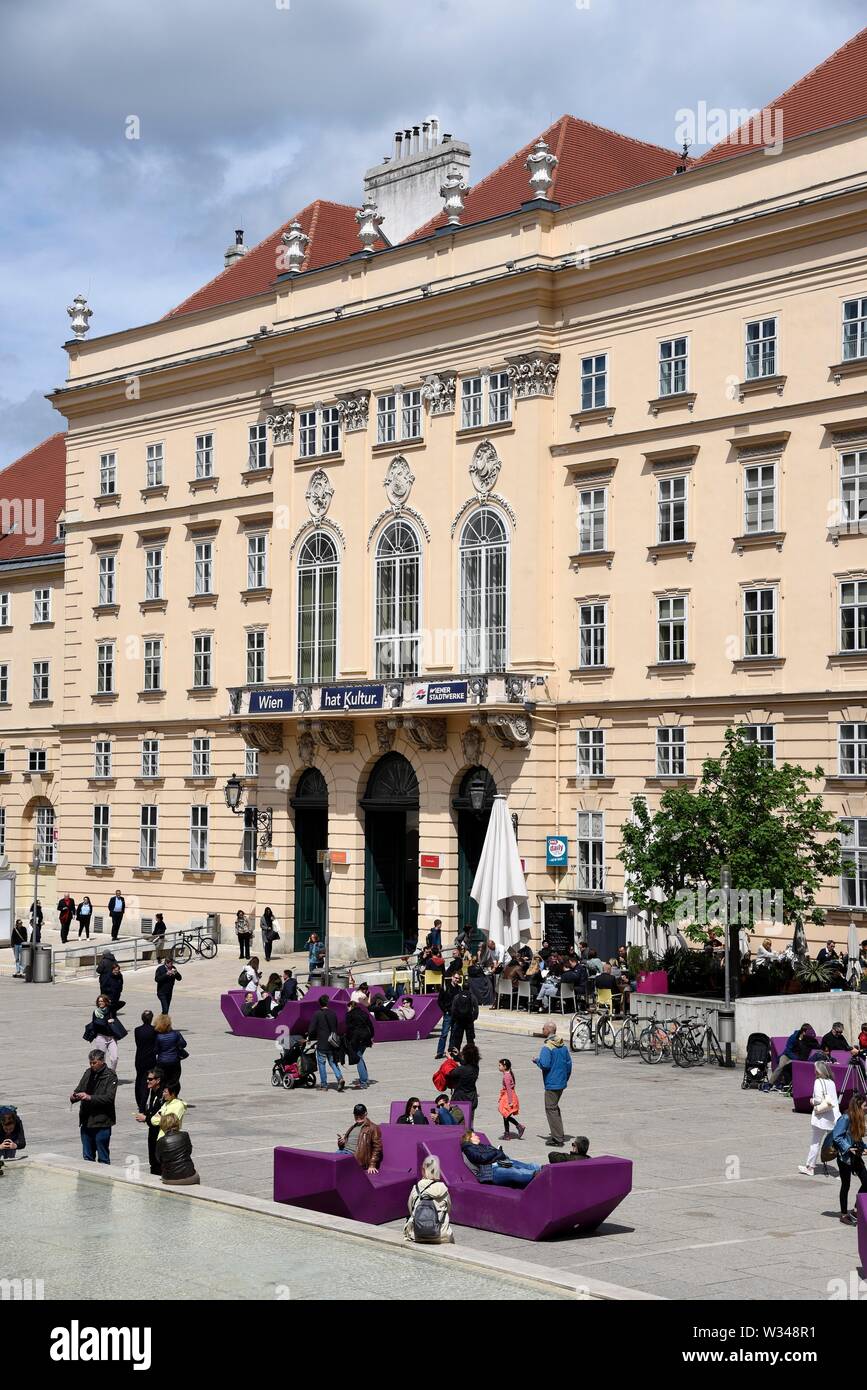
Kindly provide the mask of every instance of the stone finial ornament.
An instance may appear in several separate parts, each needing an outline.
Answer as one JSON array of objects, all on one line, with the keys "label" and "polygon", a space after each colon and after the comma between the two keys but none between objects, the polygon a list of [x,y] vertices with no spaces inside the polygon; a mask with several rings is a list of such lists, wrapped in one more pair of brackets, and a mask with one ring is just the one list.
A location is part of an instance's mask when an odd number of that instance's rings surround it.
[{"label": "stone finial ornament", "polygon": [[553,182],[553,173],[558,161],[557,157],[551,153],[544,138],[540,138],[536,143],[532,153],[528,156],[525,166],[530,174],[530,183],[533,199],[549,199],[551,186]]},{"label": "stone finial ornament", "polygon": [[360,228],[358,233],[364,252],[371,253],[375,250],[380,238],[379,233],[379,228],[384,219],[377,211],[377,205],[372,199],[366,198],[362,207],[355,215]]},{"label": "stone finial ornament", "polygon": [[289,229],[282,234],[281,239],[285,249],[281,254],[281,265],[286,273],[295,274],[299,273],[302,269],[309,241],[309,237],[304,233],[299,222],[295,220],[290,224]]},{"label": "stone finial ornament", "polygon": [[465,208],[464,196],[468,190],[468,185],[464,180],[460,170],[457,166],[453,165],[448,170],[443,184],[440,189],[440,195],[444,200],[444,209],[447,215],[447,225],[454,226],[461,226],[461,215]]},{"label": "stone finial ornament", "polygon": [[66,311],[71,321],[72,332],[76,339],[83,339],[89,330],[89,322],[93,311],[89,308],[85,297],[79,294],[74,298],[73,303]]}]

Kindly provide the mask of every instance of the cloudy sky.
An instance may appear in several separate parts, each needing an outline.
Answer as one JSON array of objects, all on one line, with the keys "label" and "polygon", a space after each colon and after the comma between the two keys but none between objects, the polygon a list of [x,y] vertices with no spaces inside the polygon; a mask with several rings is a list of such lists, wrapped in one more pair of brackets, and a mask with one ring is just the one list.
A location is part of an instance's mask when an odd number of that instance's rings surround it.
[{"label": "cloudy sky", "polygon": [[[234,228],[242,226],[251,245],[317,195],[357,204],[364,170],[390,151],[393,131],[437,113],[444,129],[470,142],[474,181],[565,111],[666,146],[675,146],[676,111],[702,102],[727,109],[763,105],[855,33],[865,19],[862,0],[727,0],[695,0],[676,8],[634,0],[154,0],[131,5],[112,0],[0,0],[0,285],[0,467],[64,424],[42,396],[65,378],[66,305],[81,291],[93,306],[92,335],[156,319],[218,271]],[[140,139],[126,138],[131,116],[139,118]]]}]

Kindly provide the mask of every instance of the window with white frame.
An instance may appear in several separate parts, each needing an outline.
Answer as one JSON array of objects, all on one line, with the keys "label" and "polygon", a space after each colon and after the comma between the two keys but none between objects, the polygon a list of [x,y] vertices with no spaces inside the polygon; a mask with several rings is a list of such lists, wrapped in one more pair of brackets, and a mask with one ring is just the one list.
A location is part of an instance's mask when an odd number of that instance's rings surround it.
[{"label": "window with white frame", "polygon": [[0,748],[0,774],[6,774],[7,770],[7,753],[5,748]]},{"label": "window with white frame", "polygon": [[263,533],[257,533],[247,536],[247,590],[266,588],[267,584],[267,536]]},{"label": "window with white frame", "polygon": [[461,427],[465,429],[508,422],[511,417],[511,392],[508,371],[490,371],[463,378],[461,382]]},{"label": "window with white frame", "polygon": [[867,527],[867,450],[854,450],[842,454],[840,461],[841,495],[841,522],[856,533]]},{"label": "window with white frame", "polygon": [[683,662],[687,661],[687,596],[659,597],[657,601],[658,659],[659,664]]},{"label": "window with white frame", "polygon": [[208,857],[209,809],[207,805],[195,805],[190,807],[190,867],[193,870],[203,871],[208,869]]},{"label": "window with white frame", "polygon": [[110,806],[106,804],[98,804],[93,807],[92,838],[92,867],[108,867],[110,863],[109,851],[110,829]]},{"label": "window with white frame", "polygon": [[97,644],[97,694],[115,694],[115,642],[108,641]]},{"label": "window with white frame", "polygon": [[386,527],[377,543],[375,565],[375,673],[378,678],[412,678],[418,674],[420,658],[420,602],[421,556],[419,540],[414,530],[405,522],[397,520]]},{"label": "window with white frame", "polygon": [[140,806],[140,848],[139,867],[145,869],[156,869],[158,862],[158,806],[154,804]]},{"label": "window with white frame", "polygon": [[686,771],[686,740],[685,729],[678,727],[659,727],[656,731],[656,771],[658,777],[669,777],[684,776]]},{"label": "window with white frame", "polygon": [[160,743],[158,739],[152,738],[142,739],[141,750],[141,778],[157,778],[160,774]]},{"label": "window with white frame", "polygon": [[744,499],[744,534],[757,534],[776,531],[776,464],[745,465],[743,473]]},{"label": "window with white frame", "polygon": [[[298,681],[306,683],[323,683],[334,679],[336,674],[338,558],[336,545],[329,533],[319,530],[306,540],[299,554],[298,567],[297,655]],[[261,665],[264,671],[264,633],[256,634],[257,642],[261,639]],[[248,666],[250,662],[251,650],[248,640]]]},{"label": "window with white frame", "polygon": [[193,688],[210,688],[214,685],[213,676],[213,635],[209,633],[194,634],[193,643]]},{"label": "window with white frame", "polygon": [[6,811],[5,807],[0,807],[0,855],[6,854]]},{"label": "window with white frame", "polygon": [[195,544],[194,577],[194,593],[199,596],[213,594],[213,543],[209,541],[202,541]]},{"label": "window with white frame", "polygon": [[867,818],[846,818],[841,822],[843,829],[840,842],[842,851],[841,904],[848,907],[867,908]]},{"label": "window with white frame", "polygon": [[577,885],[580,890],[594,892],[604,892],[605,880],[605,866],[604,813],[600,811],[579,811],[577,815]]},{"label": "window with white frame", "polygon": [[32,702],[46,702],[50,700],[50,662],[46,660],[33,661],[32,670]]},{"label": "window with white frame", "polygon": [[581,392],[581,411],[601,408],[608,405],[608,353],[589,355],[581,358],[580,388]]},{"label": "window with white frame", "polygon": [[686,541],[687,535],[687,491],[688,479],[686,475],[658,478],[657,491],[658,523],[657,542],[661,544]]},{"label": "window with white frame", "polygon": [[377,397],[377,443],[380,444],[421,439],[423,431],[422,397],[420,388],[405,389],[385,393]]},{"label": "window with white frame", "polygon": [[151,638],[144,641],[144,690],[152,692],[162,691],[163,667],[163,643],[161,638]]},{"label": "window with white frame", "polygon": [[773,724],[747,724],[740,727],[746,742],[756,743],[772,764],[775,762],[775,729]]},{"label": "window with white frame", "polygon": [[94,778],[112,778],[112,745],[110,740],[97,740],[94,745]]},{"label": "window with white frame", "polygon": [[51,588],[37,588],[33,594],[33,624],[43,624],[51,622]]},{"label": "window with white frame", "polygon": [[146,549],[145,594],[146,600],[161,600],[164,596],[163,578],[164,572],[164,554],[162,546]]},{"label": "window with white frame", "polygon": [[28,772],[37,774],[47,772],[47,751],[43,748],[32,748],[28,750]]},{"label": "window with white frame", "polygon": [[0,595],[0,628],[5,628],[11,626],[11,596],[9,592],[2,592]]},{"label": "window with white frame", "polygon": [[605,775],[605,733],[603,729],[595,728],[593,729],[579,729],[577,741],[577,775],[581,777],[600,777]]},{"label": "window with white frame", "polygon": [[191,768],[193,777],[202,778],[211,777],[211,737],[193,737],[192,742],[192,751]]},{"label": "window with white frame", "polygon": [[39,859],[42,864],[54,864],[56,860],[56,815],[53,807],[49,805],[37,806],[36,817],[36,846]]},{"label": "window with white frame", "polygon": [[146,445],[146,484],[148,488],[160,487],[164,485],[164,447],[162,441]]},{"label": "window with white frame", "polygon": [[839,586],[840,632],[840,652],[867,651],[867,580],[843,581]]},{"label": "window with white frame", "polygon": [[743,590],[744,612],[744,658],[765,657],[775,657],[777,648],[776,631],[777,592],[774,586],[748,589]]},{"label": "window with white frame", "polygon": [[248,442],[248,469],[255,471],[267,468],[268,462],[267,427],[263,421],[249,425]]},{"label": "window with white frame", "polygon": [[579,609],[579,666],[583,668],[604,667],[606,663],[607,604],[603,602],[580,604]]},{"label": "window with white frame", "polygon": [[116,556],[112,554],[104,554],[99,556],[98,565],[98,606],[113,606],[116,601]]},{"label": "window with white frame", "polygon": [[114,496],[117,491],[117,457],[115,452],[108,452],[100,456],[99,488],[100,496]]},{"label": "window with white frame", "polygon": [[257,855],[258,849],[256,823],[247,824],[245,819],[242,835],[242,853],[243,871],[247,873],[255,873],[257,869]]},{"label": "window with white frame", "polygon": [[659,396],[664,397],[686,392],[688,388],[688,338],[684,336],[659,342]]},{"label": "window with white frame", "polygon": [[259,774],[259,750],[254,748],[247,747],[245,750],[245,778],[252,779],[258,778]]},{"label": "window with white frame", "polygon": [[469,673],[490,673],[505,671],[508,651],[508,540],[505,525],[497,513],[488,507],[482,507],[472,515],[463,527],[460,544],[460,622],[462,671]]},{"label": "window with white frame", "polygon": [[608,491],[607,487],[584,489],[579,494],[579,552],[583,554],[606,551],[607,547],[607,503]]},{"label": "window with white frame", "polygon": [[776,375],[778,370],[777,333],[777,320],[774,316],[746,323],[745,335],[745,380],[753,380]]},{"label": "window with white frame", "polygon": [[340,418],[337,406],[318,405],[299,413],[299,452],[301,457],[313,457],[319,455],[337,454],[340,450]]},{"label": "window with white frame", "polygon": [[9,703],[10,663],[4,662],[0,664],[0,704],[5,704]]},{"label": "window with white frame", "polygon": [[265,629],[247,630],[246,639],[246,683],[252,685],[264,682],[266,669],[265,661],[266,639]]},{"label": "window with white frame", "polygon": [[867,297],[861,297],[843,302],[842,343],[842,356],[844,361],[867,357]]},{"label": "window with white frame", "polygon": [[196,435],[195,450],[195,479],[213,478],[214,474],[214,437],[212,432]]},{"label": "window with white frame", "polygon": [[867,723],[840,723],[838,730],[838,770],[840,776],[867,776]]}]

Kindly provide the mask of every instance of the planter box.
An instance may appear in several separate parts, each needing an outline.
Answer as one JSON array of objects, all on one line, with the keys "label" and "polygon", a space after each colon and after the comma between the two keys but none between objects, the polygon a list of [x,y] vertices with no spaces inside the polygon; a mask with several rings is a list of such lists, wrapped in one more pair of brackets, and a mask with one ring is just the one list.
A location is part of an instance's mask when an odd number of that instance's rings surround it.
[{"label": "planter box", "polygon": [[637,979],[636,992],[643,994],[667,995],[669,991],[667,971],[654,971],[652,972],[641,972]]}]

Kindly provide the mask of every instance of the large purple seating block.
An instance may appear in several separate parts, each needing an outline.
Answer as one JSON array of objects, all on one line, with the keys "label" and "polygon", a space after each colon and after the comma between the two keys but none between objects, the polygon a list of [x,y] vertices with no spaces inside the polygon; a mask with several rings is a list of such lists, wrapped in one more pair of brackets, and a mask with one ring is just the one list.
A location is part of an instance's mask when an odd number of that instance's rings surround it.
[{"label": "large purple seating block", "polygon": [[867,1277],[867,1194],[859,1194],[856,1200],[858,1247],[862,1276]]},{"label": "large purple seating block", "polygon": [[[781,1037],[771,1037],[771,1069],[773,1070],[779,1063],[784,1051],[788,1036]],[[849,1059],[849,1052],[841,1051],[832,1051],[832,1058],[834,1062],[847,1063]],[[817,1037],[817,1050],[821,1039]]]},{"label": "large purple seating block", "polygon": [[[415,1180],[415,1161],[401,1169],[384,1166],[378,1174],[370,1175],[361,1168],[353,1155],[277,1147],[274,1151],[274,1179],[273,1196],[275,1201],[377,1225],[406,1216],[409,1193]],[[397,1162],[396,1152],[390,1156]]]},{"label": "large purple seating block", "polygon": [[[811,1103],[815,1081],[815,1064],[810,1062],[801,1062],[795,1061],[792,1065],[792,1098],[794,1110],[800,1113],[811,1113],[812,1107]],[[836,1057],[843,1057],[846,1061],[835,1061],[831,1066],[832,1079],[837,1090],[841,1111],[845,1111],[855,1090],[851,1082],[843,1089],[843,1081],[849,1065],[849,1055],[837,1053]]]},{"label": "large purple seating block", "polygon": [[[244,1016],[243,1011],[245,992],[238,987],[222,995],[220,1002],[221,1009],[232,1032],[237,1035],[276,1039],[279,1030],[306,1034],[313,1016],[318,1010],[318,994],[311,998],[312,990],[302,1000],[288,1003],[276,1017],[263,1019]],[[442,1015],[435,995],[416,995],[411,996],[416,1015],[413,1019],[390,1022],[375,1022],[375,1044],[396,1041],[406,1041],[426,1038],[440,1023]],[[332,1008],[337,1016],[339,1031],[343,1033],[347,1008],[346,998],[335,997],[347,992],[330,990]],[[320,994],[323,989],[316,987]]]}]

